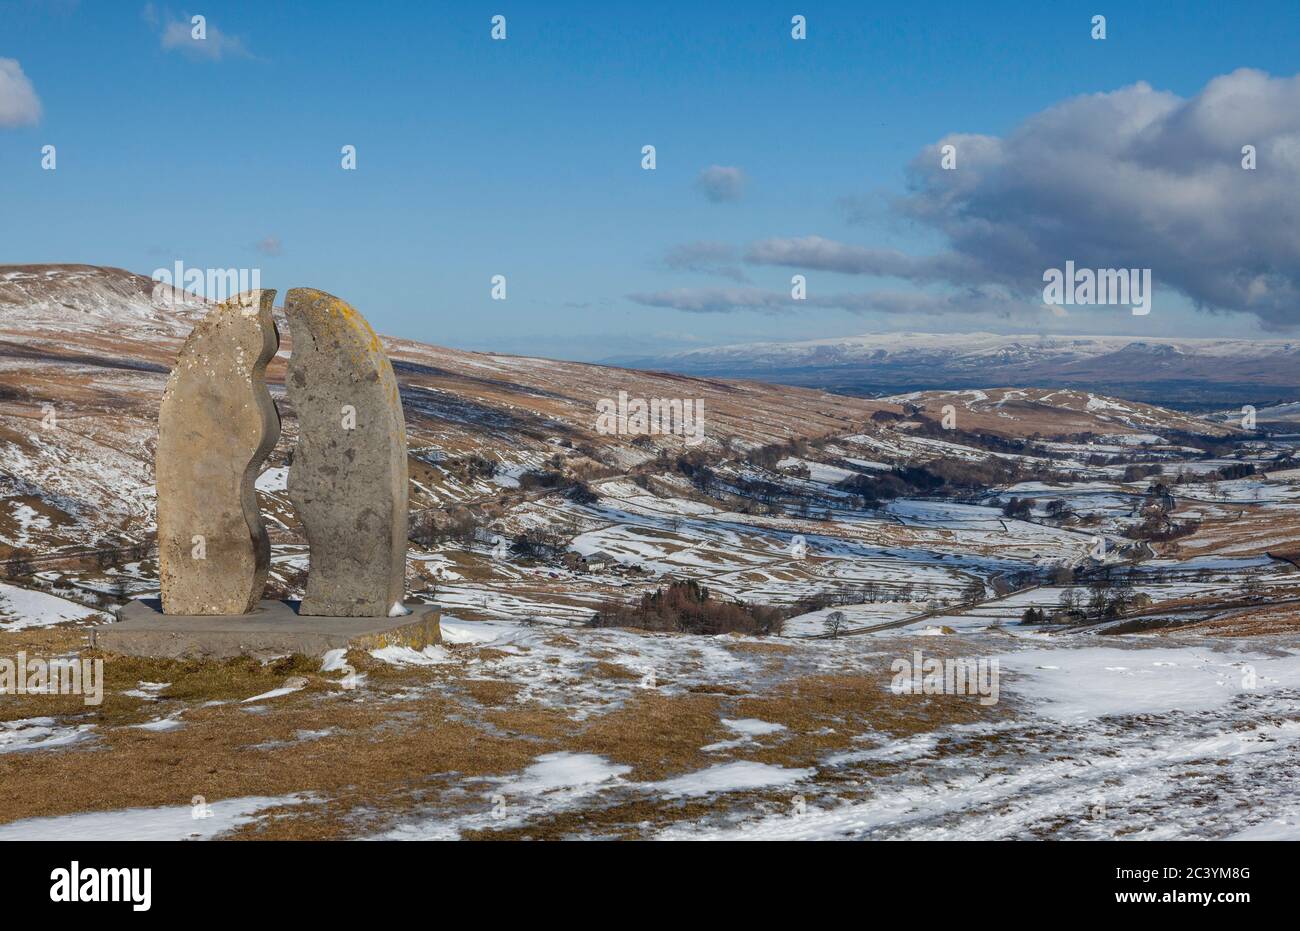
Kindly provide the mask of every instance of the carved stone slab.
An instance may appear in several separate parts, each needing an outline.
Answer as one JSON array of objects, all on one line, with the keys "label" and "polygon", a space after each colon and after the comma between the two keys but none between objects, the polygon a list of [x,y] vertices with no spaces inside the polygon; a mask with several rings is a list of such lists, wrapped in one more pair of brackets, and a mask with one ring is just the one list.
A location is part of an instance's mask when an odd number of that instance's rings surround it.
[{"label": "carved stone slab", "polygon": [[298,611],[302,615],[345,617],[380,617],[402,612],[407,538],[408,471],[405,426],[396,377],[376,333],[356,310],[342,300],[314,289],[299,288],[288,291],[285,304],[293,345],[286,381],[286,395],[297,415],[299,432],[288,479],[288,493],[309,539],[310,567],[305,597]]},{"label": "carved stone slab", "polygon": [[262,464],[279,437],[279,418],[264,380],[266,366],[278,349],[279,338],[272,316],[274,290],[247,291],[214,308],[193,330],[178,355],[161,402],[156,460],[157,514],[162,606],[167,615],[238,615],[248,613],[260,601],[269,568],[270,545],[256,502],[255,483]]}]

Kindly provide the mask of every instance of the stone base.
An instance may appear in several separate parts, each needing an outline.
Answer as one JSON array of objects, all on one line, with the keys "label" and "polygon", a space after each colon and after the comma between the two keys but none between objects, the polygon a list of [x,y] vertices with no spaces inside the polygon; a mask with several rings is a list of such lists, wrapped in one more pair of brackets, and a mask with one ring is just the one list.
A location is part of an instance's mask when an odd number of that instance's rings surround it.
[{"label": "stone base", "polygon": [[118,611],[119,622],[91,629],[91,645],[110,653],[161,658],[224,659],[244,655],[263,658],[291,654],[319,655],[336,648],[367,650],[396,645],[419,649],[441,642],[440,613],[433,605],[406,605],[413,613],[401,617],[337,618],[298,615],[296,601],[262,601],[251,614],[236,616],[186,616],[162,614],[159,599],[133,600]]}]

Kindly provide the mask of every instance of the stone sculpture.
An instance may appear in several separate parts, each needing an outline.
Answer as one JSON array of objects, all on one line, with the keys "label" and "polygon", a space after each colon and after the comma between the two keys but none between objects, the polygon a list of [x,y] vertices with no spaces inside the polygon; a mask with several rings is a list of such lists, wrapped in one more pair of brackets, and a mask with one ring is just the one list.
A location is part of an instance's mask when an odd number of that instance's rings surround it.
[{"label": "stone sculpture", "polygon": [[299,615],[342,617],[381,617],[408,613],[403,605],[407,535],[408,475],[405,425],[396,377],[376,333],[354,308],[334,296],[313,289],[290,289],[284,305],[291,331],[292,350],[286,382],[286,395],[297,416],[299,431],[288,479],[288,493],[306,532],[310,550],[310,572]]},{"label": "stone sculpture", "polygon": [[304,602],[261,600],[269,568],[270,546],[256,502],[255,479],[279,435],[279,419],[265,382],[265,369],[280,345],[272,314],[273,290],[252,290],[214,308],[185,342],[168,382],[161,406],[156,466],[158,527],[162,599],[132,600],[119,611],[119,621],[92,629],[92,644],[108,652],[142,656],[215,659],[404,646],[418,651],[441,640],[438,608],[428,604],[403,605],[408,496],[405,427],[396,378],[376,334],[351,306],[321,291],[293,289],[285,302],[294,338],[286,390],[299,418],[299,432],[287,488],[307,532],[311,562]]},{"label": "stone sculpture", "polygon": [[265,382],[265,368],[278,349],[279,337],[271,314],[275,290],[252,290],[215,307],[187,338],[171,373],[161,403],[156,457],[157,517],[162,609],[167,614],[199,616],[247,614],[257,605],[263,593],[270,563],[270,545],[257,504],[254,485],[261,467],[279,437],[279,418]]}]

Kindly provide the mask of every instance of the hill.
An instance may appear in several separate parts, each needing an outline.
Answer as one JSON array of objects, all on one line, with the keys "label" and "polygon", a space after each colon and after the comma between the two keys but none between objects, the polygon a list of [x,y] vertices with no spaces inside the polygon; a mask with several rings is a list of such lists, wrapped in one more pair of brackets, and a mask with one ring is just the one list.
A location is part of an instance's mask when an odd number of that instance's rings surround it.
[{"label": "hill", "polygon": [[1102,391],[1133,399],[1194,407],[1250,403],[1261,406],[1277,399],[1300,397],[1300,340],[1272,340],[1055,335],[889,333],[804,341],[752,343],[694,349],[663,357],[634,360],[637,365],[693,374],[764,379],[798,385],[812,384],[862,394],[941,388],[947,389],[1050,386]]},{"label": "hill", "polygon": [[[17,550],[45,553],[141,541],[152,531],[152,465],[158,404],[172,359],[206,305],[193,295],[155,295],[152,280],[120,269],[78,265],[0,266],[0,469],[3,473],[4,508],[0,510],[0,555]],[[571,474],[607,477],[687,449],[682,437],[605,434],[598,431],[597,404],[625,392],[630,397],[702,400],[706,430],[699,451],[711,455],[804,439],[885,429],[870,419],[878,411],[901,413],[909,403],[938,417],[946,397],[932,393],[870,401],[813,389],[450,349],[403,339],[385,338],[401,386],[411,449],[414,510],[496,498],[529,471],[542,471],[557,455]],[[1169,411],[1080,393],[1043,391],[953,396],[968,414],[961,426],[1008,435],[1106,434],[1194,430],[1224,434],[1225,429]],[[282,465],[296,428],[281,386],[291,340],[281,320],[282,347],[267,376],[284,421],[282,442],[270,460],[272,467]],[[293,522],[274,468],[260,485],[287,526]],[[489,460],[494,475],[484,475],[472,457]]]}]

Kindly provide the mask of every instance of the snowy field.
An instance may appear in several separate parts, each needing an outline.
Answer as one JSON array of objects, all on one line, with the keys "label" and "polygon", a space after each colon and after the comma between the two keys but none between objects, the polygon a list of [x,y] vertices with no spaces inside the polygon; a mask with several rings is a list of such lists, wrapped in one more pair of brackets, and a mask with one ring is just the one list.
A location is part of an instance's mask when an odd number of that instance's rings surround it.
[{"label": "snowy field", "polygon": [[831,760],[842,772],[866,761],[895,764],[886,775],[874,780],[864,800],[808,798],[806,809],[753,818],[726,825],[676,825],[659,834],[663,837],[774,839],[1022,839],[1040,837],[1087,839],[1300,839],[1300,765],[1300,653],[1239,645],[1230,651],[1195,645],[1113,647],[1068,641],[995,655],[1006,674],[1011,701],[1029,713],[999,724],[954,728],[900,744],[873,747]]},{"label": "snowy field", "polygon": [[[370,658],[407,677],[398,691],[385,691],[372,669],[347,694],[352,704],[411,707],[461,687],[506,682],[514,691],[508,707],[552,709],[575,727],[596,726],[610,710],[644,699],[694,706],[700,694],[719,694],[684,765],[654,778],[637,774],[636,759],[583,744],[548,749],[544,742],[513,771],[461,777],[430,774],[420,801],[354,835],[398,839],[447,839],[494,832],[551,832],[579,813],[594,826],[573,836],[777,839],[1175,838],[1300,837],[1300,651],[1293,638],[1214,639],[1187,634],[1110,637],[990,623],[989,611],[969,618],[942,618],[868,636],[808,640],[821,625],[810,615],[774,641],[575,628],[561,615],[541,622],[444,620],[445,645],[420,652],[392,648],[374,651]],[[261,793],[215,800],[198,819],[188,798],[178,803],[27,818],[0,825],[0,840],[66,838],[206,839],[260,825],[269,810],[312,817],[330,803],[329,793],[307,783],[294,792]],[[913,660],[918,649],[928,656],[997,663],[996,703],[984,707],[974,694],[951,699],[966,703],[957,720],[934,719],[926,697],[895,694],[894,663]],[[0,757],[101,752],[113,735],[107,726],[36,716],[0,726]],[[785,686],[856,675],[849,706],[815,720],[769,698]],[[144,729],[182,741],[206,714],[201,705],[166,700],[166,683],[139,682],[133,690],[151,709]],[[270,721],[291,707],[336,700],[295,683],[248,696],[239,704],[246,722]],[[249,730],[248,753],[267,753],[326,746],[340,734],[329,726],[270,743]],[[857,605],[854,621],[902,619],[922,604]],[[894,718],[852,714],[853,701],[869,706],[878,701],[918,718],[902,735]],[[691,730],[669,716],[648,739],[670,741]],[[1055,591],[1013,595],[1009,610],[1051,601]],[[650,811],[634,824],[611,822],[621,811]],[[341,668],[342,655],[326,659],[325,669]],[[593,676],[593,663],[612,671]]]}]

